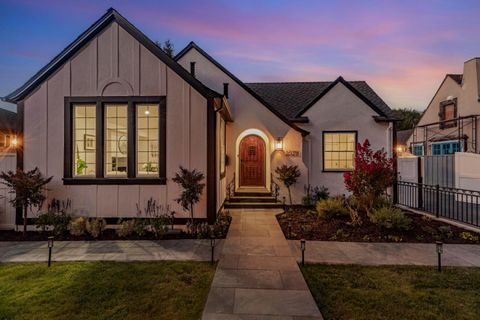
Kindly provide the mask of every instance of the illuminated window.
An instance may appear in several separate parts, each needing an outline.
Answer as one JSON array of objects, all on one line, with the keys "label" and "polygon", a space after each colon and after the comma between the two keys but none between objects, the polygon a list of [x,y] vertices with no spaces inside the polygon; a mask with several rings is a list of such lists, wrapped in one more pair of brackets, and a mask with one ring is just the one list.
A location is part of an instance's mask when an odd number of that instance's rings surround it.
[{"label": "illuminated window", "polygon": [[136,104],[136,113],[137,121],[136,119],[137,159],[137,175],[146,176],[158,176],[159,160],[159,154],[158,150],[159,142],[159,104]]},{"label": "illuminated window", "polygon": [[323,145],[324,167],[324,171],[345,171],[354,169],[354,162],[356,143],[356,132],[324,132],[323,137],[324,147]]},{"label": "illuminated window", "polygon": [[73,118],[73,154],[74,160],[73,175],[76,176],[95,176],[96,170],[96,104],[74,104]]},{"label": "illuminated window", "polygon": [[123,177],[127,176],[128,154],[128,131],[127,127],[128,123],[127,110],[127,104],[106,104],[105,107],[104,155],[105,167],[105,176]]}]

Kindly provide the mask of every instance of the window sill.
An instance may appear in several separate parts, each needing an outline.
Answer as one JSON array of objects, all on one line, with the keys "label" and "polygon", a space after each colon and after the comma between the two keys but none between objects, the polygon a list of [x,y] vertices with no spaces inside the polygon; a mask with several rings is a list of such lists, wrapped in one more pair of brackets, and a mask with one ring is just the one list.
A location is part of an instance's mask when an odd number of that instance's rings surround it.
[{"label": "window sill", "polygon": [[64,185],[166,185],[166,178],[63,178]]},{"label": "window sill", "polygon": [[335,170],[323,169],[322,172],[327,173],[339,173],[352,172],[355,170],[353,169],[343,169]]}]

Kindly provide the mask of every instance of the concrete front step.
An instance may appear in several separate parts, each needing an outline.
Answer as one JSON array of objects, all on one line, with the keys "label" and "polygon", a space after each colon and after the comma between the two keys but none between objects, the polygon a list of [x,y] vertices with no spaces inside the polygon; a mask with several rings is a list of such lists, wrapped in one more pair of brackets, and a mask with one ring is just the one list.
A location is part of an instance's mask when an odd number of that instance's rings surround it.
[{"label": "concrete front step", "polygon": [[248,192],[236,191],[235,194],[236,197],[272,197],[272,194],[269,192]]},{"label": "concrete front step", "polygon": [[247,202],[254,203],[260,203],[258,202],[265,203],[276,203],[277,201],[274,196],[266,197],[265,197],[245,196],[234,196],[229,199],[229,202],[234,203],[243,203]]},{"label": "concrete front step", "polygon": [[279,202],[272,203],[268,202],[232,202],[226,201],[224,204],[224,208],[235,209],[249,209],[266,208],[264,209],[273,208],[283,208],[283,204]]}]

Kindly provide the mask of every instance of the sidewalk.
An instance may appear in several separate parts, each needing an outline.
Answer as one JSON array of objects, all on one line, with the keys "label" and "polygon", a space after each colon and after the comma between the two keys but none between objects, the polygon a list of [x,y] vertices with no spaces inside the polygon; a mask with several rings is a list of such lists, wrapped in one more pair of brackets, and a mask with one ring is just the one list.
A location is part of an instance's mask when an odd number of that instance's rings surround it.
[{"label": "sidewalk", "polygon": [[[345,242],[323,241],[306,241],[305,259],[306,263],[345,264],[374,265],[437,265],[437,253],[435,244],[414,243],[367,243]],[[473,266],[480,267],[480,245],[456,244],[443,244],[444,251],[442,255],[442,265],[449,266]],[[301,252],[300,249],[300,241],[296,240],[288,240],[289,244],[295,257],[300,261]]]},{"label": "sidewalk", "polygon": [[313,319],[323,319],[295,260],[278,224],[275,215],[279,210],[231,210],[233,220],[223,248],[223,252],[216,272],[204,311],[203,319],[282,319],[286,320]]},{"label": "sidewalk", "polygon": [[[186,239],[184,240],[171,240],[149,241],[141,240],[131,241],[127,240],[117,241],[55,241],[52,253],[52,261],[96,261],[100,260],[109,261],[147,261],[170,260],[183,260],[210,261],[211,257],[211,253],[210,240],[197,240]],[[48,260],[48,253],[47,242],[0,242],[0,262],[43,262]],[[218,256],[221,251],[224,240],[217,240],[216,255]]]}]

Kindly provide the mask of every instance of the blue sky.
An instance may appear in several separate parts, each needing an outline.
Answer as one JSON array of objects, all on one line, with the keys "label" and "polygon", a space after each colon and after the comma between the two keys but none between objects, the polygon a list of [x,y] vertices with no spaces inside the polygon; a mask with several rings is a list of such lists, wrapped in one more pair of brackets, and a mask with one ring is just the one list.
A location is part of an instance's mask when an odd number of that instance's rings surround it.
[{"label": "blue sky", "polygon": [[[177,0],[173,1],[46,1],[22,0],[10,1],[0,0],[0,96],[6,95],[21,85],[87,28],[111,6],[116,9],[153,40],[172,40],[178,53],[189,41],[193,40],[244,81],[323,81],[334,80],[340,75],[349,80],[366,80],[391,107],[414,107],[420,110],[425,108],[446,73],[461,73],[464,61],[480,55],[480,41],[478,40],[480,1],[409,1],[316,1],[312,0],[294,1],[279,0],[275,1],[248,0],[236,1]],[[1,107],[12,108],[10,104],[1,103]]]}]

